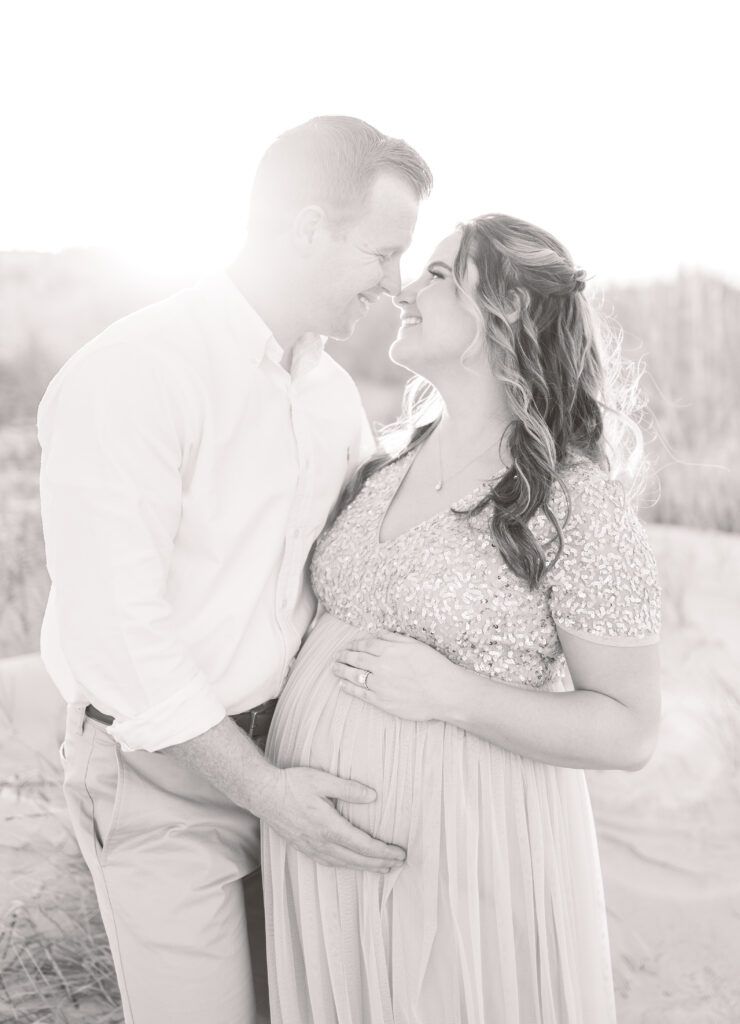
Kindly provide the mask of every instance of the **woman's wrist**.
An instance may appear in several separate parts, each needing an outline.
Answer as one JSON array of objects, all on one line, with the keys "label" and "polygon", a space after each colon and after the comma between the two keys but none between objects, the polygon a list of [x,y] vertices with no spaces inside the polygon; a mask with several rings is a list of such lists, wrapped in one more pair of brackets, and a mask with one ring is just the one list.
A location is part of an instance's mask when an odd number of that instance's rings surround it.
[{"label": "woman's wrist", "polygon": [[476,690],[481,684],[481,677],[473,671],[449,662],[450,670],[440,682],[435,703],[435,713],[433,717],[462,729],[469,728],[474,709],[477,705]]}]

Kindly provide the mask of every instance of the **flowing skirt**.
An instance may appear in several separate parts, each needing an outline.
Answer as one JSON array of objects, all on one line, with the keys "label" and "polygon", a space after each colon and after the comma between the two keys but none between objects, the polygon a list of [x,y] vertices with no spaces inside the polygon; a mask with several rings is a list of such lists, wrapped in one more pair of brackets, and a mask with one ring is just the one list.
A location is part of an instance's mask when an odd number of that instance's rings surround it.
[{"label": "flowing skirt", "polygon": [[361,829],[407,850],[406,863],[387,874],[323,867],[295,850],[268,828],[263,828],[262,849],[272,1024],[613,1024],[615,1013],[604,900],[594,825],[583,772],[550,766],[505,751],[466,732],[439,722],[416,723],[392,717],[342,692],[331,668],[336,654],[359,631],[325,613],[308,638],[281,697],[268,740],[266,755],[280,766],[310,766],[371,785],[378,799],[370,804],[337,803],[339,811]]}]

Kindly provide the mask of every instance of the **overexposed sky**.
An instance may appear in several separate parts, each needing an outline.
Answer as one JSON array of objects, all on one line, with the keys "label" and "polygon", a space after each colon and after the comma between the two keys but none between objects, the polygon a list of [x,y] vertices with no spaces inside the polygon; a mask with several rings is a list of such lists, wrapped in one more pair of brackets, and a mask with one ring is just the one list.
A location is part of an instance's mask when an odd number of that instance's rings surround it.
[{"label": "overexposed sky", "polygon": [[732,0],[704,0],[700,3],[624,0],[405,2],[401,0],[285,3],[249,0],[0,0],[0,250],[105,246],[154,271],[207,271],[227,264],[241,245],[251,178],[260,153],[280,131],[320,113],[351,113],[406,139],[421,152],[435,173],[435,191],[424,209],[408,270],[460,219],[494,209],[531,219],[558,235],[588,272],[603,280],[670,276],[679,267],[703,267],[740,282],[738,101],[740,94]]}]

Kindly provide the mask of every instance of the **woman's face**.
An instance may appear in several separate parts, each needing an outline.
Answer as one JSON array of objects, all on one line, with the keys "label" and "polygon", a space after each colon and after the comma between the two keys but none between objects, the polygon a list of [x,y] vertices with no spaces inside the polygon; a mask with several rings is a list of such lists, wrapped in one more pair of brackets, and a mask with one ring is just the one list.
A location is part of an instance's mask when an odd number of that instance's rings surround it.
[{"label": "woman's face", "polygon": [[439,243],[421,276],[402,290],[393,302],[401,309],[401,323],[398,335],[389,352],[391,360],[434,382],[443,374],[461,365],[461,358],[476,337],[478,322],[470,308],[477,275],[474,265],[470,262],[465,280],[465,294],[461,294],[453,278],[452,268],[459,249],[461,234],[458,230]]}]

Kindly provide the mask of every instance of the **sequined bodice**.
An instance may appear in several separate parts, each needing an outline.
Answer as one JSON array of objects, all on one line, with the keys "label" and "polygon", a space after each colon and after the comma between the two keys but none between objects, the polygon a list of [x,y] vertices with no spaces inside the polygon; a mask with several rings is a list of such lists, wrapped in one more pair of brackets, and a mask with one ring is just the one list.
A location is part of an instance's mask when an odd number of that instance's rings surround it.
[{"label": "sequined bodice", "polygon": [[[554,492],[551,505],[564,527],[562,555],[534,591],[510,570],[491,540],[486,511],[469,520],[446,510],[385,543],[379,540],[381,523],[410,463],[408,455],[378,471],[318,542],[312,565],[312,581],[319,600],[328,611],[346,622],[373,631],[382,628],[408,635],[432,646],[454,662],[510,684],[554,688],[563,677],[564,663],[556,626],[606,643],[645,642],[659,631],[659,597],[654,562],[641,525],[626,502],[620,485],[606,480],[598,468],[583,462],[565,474],[572,507],[566,522],[567,505],[562,491]],[[541,512],[529,525],[541,542],[552,536],[552,527]]]}]

